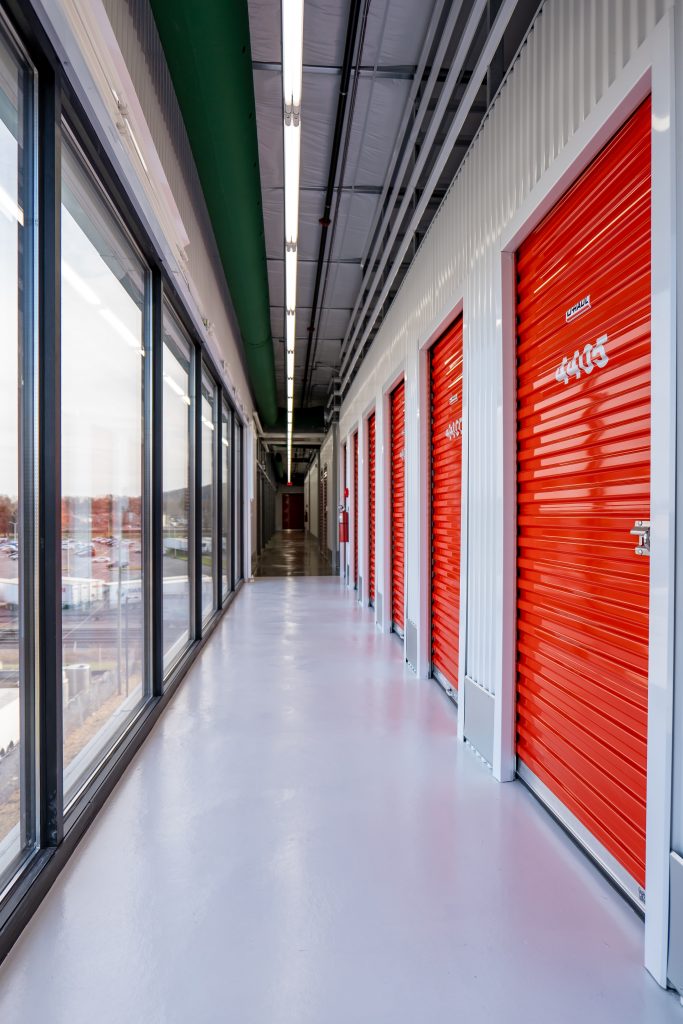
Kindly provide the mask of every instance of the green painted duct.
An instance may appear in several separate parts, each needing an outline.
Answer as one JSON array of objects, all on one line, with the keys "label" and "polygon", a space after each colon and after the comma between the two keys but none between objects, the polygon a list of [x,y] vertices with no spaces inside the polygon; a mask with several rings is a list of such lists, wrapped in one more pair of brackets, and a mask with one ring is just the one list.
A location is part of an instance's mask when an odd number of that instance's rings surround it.
[{"label": "green painted duct", "polygon": [[203,0],[195,4],[182,0],[151,0],[153,12],[189,137],[242,336],[251,383],[259,415],[264,425],[271,426],[278,416],[261,195],[247,0]]}]

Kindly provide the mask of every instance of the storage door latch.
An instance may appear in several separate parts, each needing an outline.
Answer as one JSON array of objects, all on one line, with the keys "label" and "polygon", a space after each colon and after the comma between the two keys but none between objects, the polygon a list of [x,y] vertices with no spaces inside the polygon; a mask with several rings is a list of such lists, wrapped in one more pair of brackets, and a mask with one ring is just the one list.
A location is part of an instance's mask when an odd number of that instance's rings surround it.
[{"label": "storage door latch", "polygon": [[630,534],[638,538],[638,543],[634,550],[636,555],[645,556],[650,556],[650,520],[636,520],[633,529],[630,530]]}]

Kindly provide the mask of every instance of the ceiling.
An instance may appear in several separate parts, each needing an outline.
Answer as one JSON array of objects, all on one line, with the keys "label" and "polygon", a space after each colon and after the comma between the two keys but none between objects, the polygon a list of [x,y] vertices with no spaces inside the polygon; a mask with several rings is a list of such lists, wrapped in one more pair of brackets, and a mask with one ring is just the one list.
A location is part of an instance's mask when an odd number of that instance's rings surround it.
[{"label": "ceiling", "polygon": [[[360,0],[354,35],[348,25],[352,0],[305,0],[304,16],[303,78],[295,392],[295,430],[297,408],[326,406],[328,423],[351,379],[348,368],[355,348],[367,349],[502,79],[532,19],[538,0]],[[284,218],[280,0],[248,0],[269,294],[278,404],[285,405]],[[328,229],[321,225],[330,175],[347,31],[355,41],[348,94],[343,118]],[[322,240],[317,316],[311,315]],[[414,209],[424,195],[423,209]]]}]

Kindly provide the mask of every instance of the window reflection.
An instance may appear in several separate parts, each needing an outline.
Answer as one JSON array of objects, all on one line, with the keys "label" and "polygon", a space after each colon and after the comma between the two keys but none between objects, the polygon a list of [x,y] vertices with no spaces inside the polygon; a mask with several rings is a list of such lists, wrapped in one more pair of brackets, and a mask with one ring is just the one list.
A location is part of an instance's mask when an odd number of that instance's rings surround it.
[{"label": "window reflection", "polygon": [[231,540],[232,518],[232,460],[231,456],[232,444],[232,417],[231,410],[224,401],[222,405],[222,430],[221,434],[222,466],[222,593],[224,598],[230,593],[232,582],[231,571]]},{"label": "window reflection", "polygon": [[215,607],[216,546],[215,542],[216,528],[215,455],[215,426],[214,421],[215,387],[210,379],[204,374],[202,381],[201,415],[202,487],[201,511],[202,521],[201,555],[202,567],[202,618],[205,622],[211,615]]},{"label": "window reflection", "polygon": [[30,423],[31,385],[24,372],[34,343],[33,272],[33,98],[34,82],[31,70],[0,33],[0,314],[2,325],[0,332],[0,878],[6,877],[24,851],[35,843],[33,667],[32,641],[35,629],[25,585],[34,578],[31,538],[36,532],[35,505],[31,523],[24,528],[26,512],[31,508],[34,479]]},{"label": "window reflection", "polygon": [[235,561],[235,580],[239,581],[243,575],[242,526],[242,426],[235,420],[234,442],[235,446],[234,479],[235,520],[234,555]]},{"label": "window reflection", "polygon": [[163,568],[163,636],[164,670],[168,670],[180,657],[190,640],[191,592],[190,587],[190,445],[193,404],[191,399],[190,374],[191,344],[173,312],[165,305],[163,324],[164,339],[163,352]]},{"label": "window reflection", "polygon": [[71,798],[127,724],[143,699],[145,676],[143,537],[143,394],[148,274],[65,131],[62,161],[62,578],[65,802]]}]

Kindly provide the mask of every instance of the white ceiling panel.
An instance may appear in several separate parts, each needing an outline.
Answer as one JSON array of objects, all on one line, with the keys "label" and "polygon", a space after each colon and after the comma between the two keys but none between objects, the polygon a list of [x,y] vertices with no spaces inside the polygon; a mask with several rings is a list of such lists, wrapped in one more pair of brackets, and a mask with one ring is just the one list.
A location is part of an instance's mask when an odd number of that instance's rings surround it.
[{"label": "white ceiling panel", "polygon": [[373,0],[369,7],[363,56],[363,63],[368,64],[376,63],[387,66],[417,65],[425,36],[434,8],[434,0]]},{"label": "white ceiling panel", "polygon": [[303,54],[304,64],[342,66],[350,3],[350,0],[305,0],[304,15],[304,45]]},{"label": "white ceiling panel", "polygon": [[344,192],[341,196],[332,252],[333,258],[342,259],[360,258],[365,250],[369,230],[376,212],[380,197],[375,195]]},{"label": "white ceiling panel", "polygon": [[358,85],[357,99],[344,178],[344,185],[382,185],[385,180],[388,164],[409,94],[412,82],[404,80],[360,78]]}]

